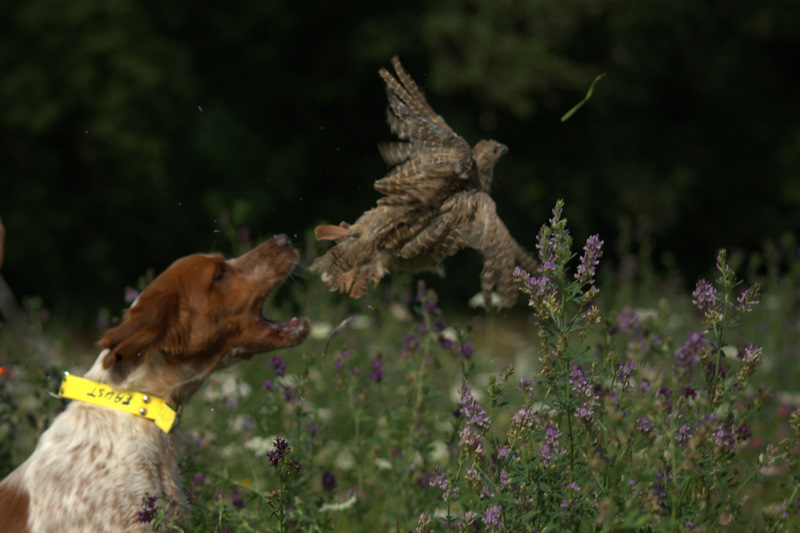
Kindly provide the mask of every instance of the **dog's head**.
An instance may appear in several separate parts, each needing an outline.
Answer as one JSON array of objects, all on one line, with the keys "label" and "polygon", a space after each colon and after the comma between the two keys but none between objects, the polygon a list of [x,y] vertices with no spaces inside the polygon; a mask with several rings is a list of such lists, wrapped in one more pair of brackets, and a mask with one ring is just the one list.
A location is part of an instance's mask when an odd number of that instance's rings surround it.
[{"label": "dog's head", "polygon": [[[308,337],[309,321],[306,317],[294,318],[280,324],[262,315],[262,307],[267,297],[282,284],[297,263],[298,254],[285,235],[279,235],[236,259],[226,260],[220,255],[196,254],[179,259],[151,282],[126,313],[125,320],[118,326],[108,331],[99,343],[106,351],[102,357],[102,365],[116,384],[149,389],[152,394],[167,394],[180,402],[187,393],[191,394],[207,375],[214,370],[251,357],[255,354],[297,345]],[[163,384],[154,387],[152,381]]]}]

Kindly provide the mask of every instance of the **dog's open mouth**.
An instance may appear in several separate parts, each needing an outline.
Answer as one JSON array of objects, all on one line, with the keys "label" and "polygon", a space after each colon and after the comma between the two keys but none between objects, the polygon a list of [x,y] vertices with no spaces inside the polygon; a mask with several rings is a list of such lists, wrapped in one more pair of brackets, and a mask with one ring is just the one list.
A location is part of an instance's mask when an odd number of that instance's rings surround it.
[{"label": "dog's open mouth", "polygon": [[304,317],[293,317],[285,322],[278,322],[266,317],[263,312],[260,312],[261,321],[269,328],[288,340],[292,338],[296,340],[295,344],[304,341],[307,337],[310,330],[310,322],[308,318]]},{"label": "dog's open mouth", "polygon": [[257,311],[260,320],[263,325],[267,327],[270,333],[283,347],[293,346],[302,342],[307,338],[310,331],[310,322],[308,318],[303,316],[295,316],[285,321],[281,322],[271,318],[272,312],[267,304],[277,291],[276,287],[262,302]]},{"label": "dog's open mouth", "polygon": [[[310,320],[302,316],[295,316],[285,321],[280,321],[273,318],[273,311],[267,302],[272,301],[280,288],[289,277],[298,260],[298,252],[293,248],[285,235],[279,235],[236,260],[238,267],[260,273],[261,279],[254,290],[255,301],[251,300],[257,307],[253,311],[257,318],[259,325],[263,330],[265,351],[294,346],[306,340],[310,331]],[[263,263],[268,263],[270,267],[264,271]]]}]

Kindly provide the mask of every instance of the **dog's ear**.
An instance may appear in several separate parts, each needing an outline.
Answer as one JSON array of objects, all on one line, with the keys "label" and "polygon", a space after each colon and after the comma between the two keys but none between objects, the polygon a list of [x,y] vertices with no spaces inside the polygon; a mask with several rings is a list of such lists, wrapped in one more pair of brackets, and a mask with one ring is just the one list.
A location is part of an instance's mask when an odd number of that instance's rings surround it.
[{"label": "dog's ear", "polygon": [[108,330],[98,344],[110,351],[103,357],[102,364],[104,369],[109,370],[116,381],[121,382],[137,367],[143,362],[151,351],[164,348],[176,342],[171,330],[175,328],[178,317],[178,294],[177,290],[160,291],[153,288],[144,290],[133,306],[126,313],[125,319],[120,325]]}]

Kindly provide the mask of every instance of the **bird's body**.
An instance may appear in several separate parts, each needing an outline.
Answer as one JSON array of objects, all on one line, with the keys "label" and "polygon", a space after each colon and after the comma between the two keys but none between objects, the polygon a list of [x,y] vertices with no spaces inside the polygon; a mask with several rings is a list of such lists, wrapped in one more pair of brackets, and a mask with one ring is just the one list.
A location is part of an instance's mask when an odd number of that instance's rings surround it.
[{"label": "bird's body", "polygon": [[415,272],[438,269],[444,259],[465,247],[475,248],[483,254],[482,291],[487,309],[494,289],[500,294],[500,306],[512,306],[518,292],[511,273],[518,264],[533,272],[537,264],[514,240],[498,216],[490,192],[494,166],[508,148],[495,140],[481,140],[472,149],[428,104],[422,92],[394,57],[392,61],[399,81],[383,68],[378,72],[386,83],[388,100],[387,119],[390,129],[403,141],[378,145],[385,162],[393,167],[385,177],[375,182],[375,189],[383,195],[374,208],[366,212],[352,224],[318,226],[315,231],[318,240],[334,240],[335,245],[310,266],[331,288],[358,298],[367,291],[369,283],[377,284],[383,276],[392,271]]}]

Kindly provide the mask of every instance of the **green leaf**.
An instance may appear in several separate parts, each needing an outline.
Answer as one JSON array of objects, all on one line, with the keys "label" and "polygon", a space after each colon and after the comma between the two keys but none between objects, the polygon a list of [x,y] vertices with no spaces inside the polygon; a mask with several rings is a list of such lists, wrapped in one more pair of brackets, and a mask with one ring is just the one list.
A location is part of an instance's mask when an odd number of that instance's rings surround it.
[{"label": "green leaf", "polygon": [[599,80],[605,77],[606,73],[602,73],[595,77],[590,86],[584,98],[564,114],[561,118],[562,123],[570,118],[592,97],[595,85]]}]

